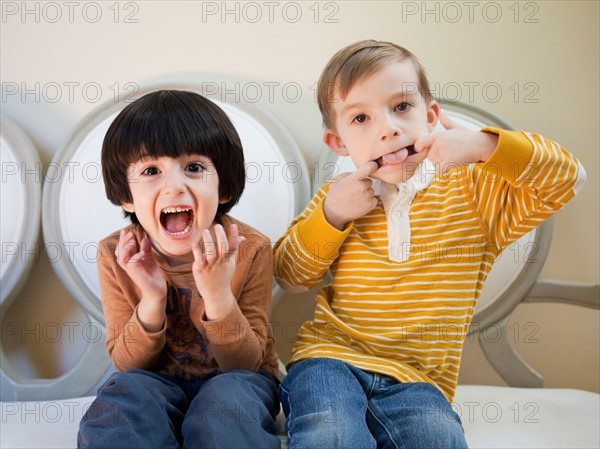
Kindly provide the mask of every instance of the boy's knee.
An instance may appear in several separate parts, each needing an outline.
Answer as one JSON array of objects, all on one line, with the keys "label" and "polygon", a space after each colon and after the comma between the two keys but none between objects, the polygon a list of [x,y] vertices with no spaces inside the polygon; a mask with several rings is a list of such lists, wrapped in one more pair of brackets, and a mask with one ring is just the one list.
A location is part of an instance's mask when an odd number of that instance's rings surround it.
[{"label": "boy's knee", "polygon": [[133,388],[137,390],[144,387],[151,378],[146,371],[136,369],[125,372],[117,372],[112,374],[100,390],[107,390],[112,391],[116,390],[121,391],[126,391]]},{"label": "boy's knee", "polygon": [[237,389],[241,391],[246,391],[253,386],[257,386],[261,388],[269,386],[273,382],[265,376],[257,372],[241,369],[235,369],[220,374],[208,380],[204,385],[203,390],[209,390],[216,394],[231,392]]},{"label": "boy's knee", "polygon": [[331,382],[336,383],[338,374],[342,374],[347,375],[349,371],[348,365],[344,362],[336,359],[326,358],[312,358],[298,361],[292,365],[282,383],[286,385],[294,384],[299,387],[303,385],[313,386],[316,385],[325,385]]},{"label": "boy's knee", "polygon": [[207,407],[207,404],[220,404],[224,407],[242,404],[243,406],[252,408],[254,403],[257,406],[263,404],[271,409],[276,401],[278,407],[278,401],[275,381],[260,373],[247,370],[232,370],[220,374],[207,381],[203,386],[194,402],[200,402],[204,403],[203,407]]},{"label": "boy's knee", "polygon": [[258,373],[248,370],[242,369],[234,369],[218,374],[217,376],[213,377],[207,381],[207,384],[212,383],[221,384],[230,383],[242,383],[250,381],[255,375],[258,375]]},{"label": "boy's knee", "polygon": [[463,429],[460,423],[455,421],[437,420],[426,425],[427,432],[419,436],[422,445],[413,447],[419,447],[435,449],[435,448],[462,449],[467,449],[467,446]]},{"label": "boy's knee", "polygon": [[[206,382],[192,402],[188,411],[188,415],[193,415],[196,427],[206,433],[214,432],[216,434],[233,426],[262,426],[274,431],[275,424],[274,417],[279,410],[279,402],[277,397],[275,383],[265,376],[259,373],[246,370],[232,370],[215,376]],[[190,420],[185,420],[189,425]],[[191,427],[187,425],[186,429]]]},{"label": "boy's knee", "polygon": [[126,390],[135,385],[137,375],[133,373],[127,372],[117,372],[112,374],[104,384],[99,391],[99,395],[104,392],[109,392],[117,390]]},{"label": "boy's knee", "polygon": [[456,449],[467,448],[463,428],[460,419],[452,409],[448,408],[430,408],[423,411],[415,416],[402,432],[405,436],[404,440],[410,443],[405,447],[426,448],[449,448]]}]

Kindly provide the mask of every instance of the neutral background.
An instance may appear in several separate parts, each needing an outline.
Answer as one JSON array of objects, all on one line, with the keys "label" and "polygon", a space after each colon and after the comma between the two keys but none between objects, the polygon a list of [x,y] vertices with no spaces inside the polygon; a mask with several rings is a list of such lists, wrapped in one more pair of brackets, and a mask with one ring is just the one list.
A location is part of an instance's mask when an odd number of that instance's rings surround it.
[{"label": "neutral background", "polygon": [[[1,49],[2,112],[18,124],[32,138],[45,164],[64,146],[82,118],[105,101],[123,100],[125,94],[158,82],[211,82],[269,111],[290,131],[310,165],[328,150],[321,141],[321,120],[314,98],[314,86],[322,68],[335,51],[352,42],[367,38],[390,40],[412,49],[425,65],[435,94],[480,106],[512,123],[518,129],[536,131],[559,142],[580,158],[589,176],[583,192],[556,216],[552,246],[541,277],[592,283],[599,283],[599,12],[598,1],[401,2],[397,1],[309,2],[90,2],[2,2]],[[599,312],[559,305],[519,305],[512,317],[513,342],[525,359],[544,375],[546,386],[599,390]],[[32,330],[48,324],[85,319],[80,309],[55,276],[51,265],[42,257],[33,268],[29,281],[10,311],[2,317],[4,323],[16,323]],[[3,324],[2,344],[11,361],[22,374],[33,377],[56,377],[73,365],[81,353],[81,342],[56,341],[31,334],[8,335]],[[475,341],[466,343],[460,383],[504,385],[483,356]],[[284,300],[290,320],[309,315],[311,299]],[[56,85],[62,86],[62,96],[57,100]]]}]

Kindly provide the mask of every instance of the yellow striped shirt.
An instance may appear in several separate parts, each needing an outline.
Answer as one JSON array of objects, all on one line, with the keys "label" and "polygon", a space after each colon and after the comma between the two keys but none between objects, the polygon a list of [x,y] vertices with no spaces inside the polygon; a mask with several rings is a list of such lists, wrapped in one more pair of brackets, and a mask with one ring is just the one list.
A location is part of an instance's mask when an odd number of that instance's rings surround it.
[{"label": "yellow striped shirt", "polygon": [[376,208],[341,231],[334,228],[325,220],[322,206],[331,183],[323,185],[302,214],[295,219],[286,233],[275,245],[275,276],[286,286],[314,287],[322,281],[330,269],[333,281],[318,292],[314,319],[301,326],[289,363],[311,357],[327,357],[341,360],[364,370],[390,376],[401,382],[430,382],[439,388],[451,402],[458,379],[463,343],[485,280],[495,259],[503,249],[542,222],[572,198],[585,176],[585,171],[574,157],[559,145],[538,135],[487,128],[482,131],[498,133],[498,146],[488,161],[458,168],[436,176],[429,187],[417,193],[409,209],[411,235],[409,259],[401,263],[389,260],[386,216],[380,198]]}]

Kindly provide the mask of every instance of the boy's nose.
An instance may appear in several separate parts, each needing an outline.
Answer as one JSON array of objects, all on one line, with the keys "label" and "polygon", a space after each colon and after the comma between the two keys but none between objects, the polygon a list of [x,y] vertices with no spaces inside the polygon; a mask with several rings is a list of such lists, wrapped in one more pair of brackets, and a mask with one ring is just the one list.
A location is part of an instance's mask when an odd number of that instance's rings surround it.
[{"label": "boy's nose", "polygon": [[400,129],[391,119],[387,119],[382,123],[382,127],[380,130],[380,140],[383,141],[389,140],[391,138],[400,136]]},{"label": "boy's nose", "polygon": [[183,181],[181,177],[176,175],[174,176],[167,176],[164,181],[163,188],[163,192],[168,195],[177,195],[183,193],[185,186]]},{"label": "boy's nose", "polygon": [[389,139],[390,138],[399,136],[400,133],[399,130],[395,129],[391,129],[387,131],[382,133],[380,139],[383,141],[385,141]]}]

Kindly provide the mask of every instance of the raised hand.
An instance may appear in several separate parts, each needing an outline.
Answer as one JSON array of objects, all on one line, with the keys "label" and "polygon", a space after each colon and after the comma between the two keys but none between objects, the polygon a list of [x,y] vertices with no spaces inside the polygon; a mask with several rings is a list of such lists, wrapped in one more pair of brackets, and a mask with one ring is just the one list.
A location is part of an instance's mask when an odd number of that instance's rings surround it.
[{"label": "raised hand", "polygon": [[481,161],[487,161],[497,146],[498,136],[494,134],[470,130],[455,123],[442,109],[439,115],[440,122],[446,130],[438,133],[429,134],[418,138],[414,145],[415,151],[427,153],[427,158],[433,162],[437,173],[443,173],[455,167]]},{"label": "raised hand", "polygon": [[151,243],[147,237],[142,240],[138,252],[138,246],[132,231],[123,229],[120,233],[119,241],[115,253],[118,264],[125,271],[141,292],[142,297],[138,309],[138,318],[144,327],[150,331],[160,330],[164,321],[165,313],[167,286],[159,267],[151,252]]},{"label": "raised hand", "polygon": [[227,235],[222,225],[218,224],[213,227],[216,243],[210,231],[206,229],[202,231],[203,248],[196,242],[192,247],[194,259],[192,271],[197,288],[205,303],[205,313],[209,319],[219,319],[226,315],[234,305],[235,299],[231,290],[231,282],[236,266],[239,247],[244,238],[240,236],[237,225],[230,225]]},{"label": "raised hand", "polygon": [[354,173],[345,173],[336,178],[332,184],[324,203],[324,213],[327,220],[330,224],[339,230],[342,230],[346,224],[365,215],[376,207],[377,201],[372,186],[372,180],[368,177],[378,169],[378,164],[374,161],[370,161],[359,167]]}]

